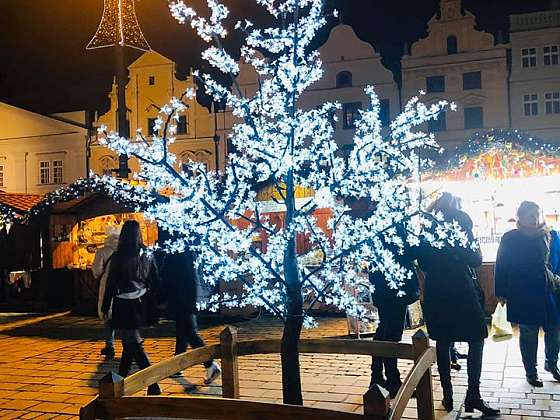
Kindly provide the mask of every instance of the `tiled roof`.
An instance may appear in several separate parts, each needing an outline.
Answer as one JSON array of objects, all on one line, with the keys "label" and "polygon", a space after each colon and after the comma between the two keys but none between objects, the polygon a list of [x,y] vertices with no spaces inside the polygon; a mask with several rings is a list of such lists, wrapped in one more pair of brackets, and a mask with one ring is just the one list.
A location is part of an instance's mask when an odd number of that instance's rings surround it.
[{"label": "tiled roof", "polygon": [[24,194],[8,193],[4,193],[0,192],[0,204],[11,208],[18,213],[22,214],[27,212],[34,206],[39,203],[43,196],[39,195]]}]

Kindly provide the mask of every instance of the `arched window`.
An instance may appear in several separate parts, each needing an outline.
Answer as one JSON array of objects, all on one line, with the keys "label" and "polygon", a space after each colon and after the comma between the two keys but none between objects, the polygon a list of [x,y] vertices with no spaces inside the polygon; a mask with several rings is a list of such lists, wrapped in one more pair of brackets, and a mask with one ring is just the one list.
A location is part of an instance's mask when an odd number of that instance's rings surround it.
[{"label": "arched window", "polygon": [[336,87],[339,88],[351,87],[352,85],[352,73],[348,71],[341,71],[343,72],[338,73],[336,77]]},{"label": "arched window", "polygon": [[448,55],[457,54],[458,50],[458,44],[456,36],[452,35],[447,38],[447,51]]}]

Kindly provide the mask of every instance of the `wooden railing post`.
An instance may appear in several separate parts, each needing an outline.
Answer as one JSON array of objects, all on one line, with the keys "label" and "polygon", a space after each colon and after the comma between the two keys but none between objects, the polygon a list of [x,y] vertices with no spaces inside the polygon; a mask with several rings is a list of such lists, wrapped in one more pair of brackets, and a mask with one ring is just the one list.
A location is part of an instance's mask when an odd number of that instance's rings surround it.
[{"label": "wooden railing post", "polygon": [[[431,373],[431,369],[427,369],[416,389],[417,409],[419,419],[431,420],[434,419],[434,406],[432,380]],[[429,338],[423,330],[419,329],[412,337],[413,347],[413,351],[415,358],[415,365],[416,365],[420,357],[429,347]]]},{"label": "wooden railing post", "polygon": [[113,372],[110,372],[102,378],[99,382],[99,397],[103,399],[109,399],[120,398],[124,396],[124,378]]},{"label": "wooden railing post", "polygon": [[377,384],[375,384],[365,393],[363,398],[364,406],[364,415],[373,420],[373,419],[378,420],[385,419],[390,410],[390,399],[389,392]]},{"label": "wooden railing post", "polygon": [[236,327],[228,326],[220,333],[220,339],[222,359],[222,394],[224,398],[231,398],[238,399],[240,395],[239,386],[238,361],[237,331]]}]

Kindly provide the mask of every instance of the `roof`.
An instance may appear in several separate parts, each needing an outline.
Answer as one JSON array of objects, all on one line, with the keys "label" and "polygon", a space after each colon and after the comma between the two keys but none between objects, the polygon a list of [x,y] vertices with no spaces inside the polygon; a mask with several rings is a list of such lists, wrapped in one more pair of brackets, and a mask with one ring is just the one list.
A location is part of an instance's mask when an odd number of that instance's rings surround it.
[{"label": "roof", "polygon": [[517,32],[541,30],[541,29],[558,28],[560,27],[560,10],[552,10],[548,11],[542,11],[538,12],[514,15],[510,15],[510,32]]},{"label": "roof", "polygon": [[0,140],[7,139],[13,139],[35,137],[41,137],[70,134],[84,132],[84,129],[72,124],[60,121],[56,119],[19,108],[0,102]]},{"label": "roof", "polygon": [[9,208],[13,210],[17,213],[22,215],[28,212],[32,208],[36,205],[42,200],[43,196],[39,195],[24,194],[10,193],[0,193],[0,204]]}]

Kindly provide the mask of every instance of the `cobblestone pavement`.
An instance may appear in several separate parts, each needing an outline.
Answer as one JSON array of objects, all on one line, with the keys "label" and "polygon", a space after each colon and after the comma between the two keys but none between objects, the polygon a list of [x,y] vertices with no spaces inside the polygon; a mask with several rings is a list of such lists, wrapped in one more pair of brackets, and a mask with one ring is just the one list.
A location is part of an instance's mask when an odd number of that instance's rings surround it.
[{"label": "cobblestone pavement", "polygon": [[[105,362],[98,352],[103,347],[100,322],[92,318],[67,316],[0,333],[0,419],[21,418],[74,418],[81,407],[96,394],[98,380],[110,371],[117,371],[117,362]],[[526,383],[516,339],[499,343],[488,340],[486,346],[482,390],[487,401],[502,409],[504,419],[560,418],[560,385],[543,371],[544,388],[536,389]],[[369,383],[369,358],[362,356],[310,354],[300,357],[305,405],[348,411],[361,412],[362,397]],[[281,384],[280,363],[278,355],[242,357],[240,361],[241,398],[271,402],[281,402]],[[165,395],[194,394],[221,395],[220,381],[209,387],[203,385],[203,367],[195,367],[185,371],[185,378],[164,380],[161,384]],[[146,331],[146,348],[153,362],[171,357],[174,349],[173,325],[169,323]],[[466,387],[466,365],[463,361],[463,370],[454,373],[455,405],[457,410],[449,414],[442,410],[441,402],[441,389],[435,375],[434,379],[437,419],[462,418],[461,409]],[[280,337],[281,327],[278,321],[266,318],[237,323],[240,339]],[[304,337],[330,337],[346,335],[346,320],[341,318],[320,319],[320,328],[304,332]],[[210,343],[216,342],[223,325],[215,325],[203,329],[203,336]],[[416,418],[415,401],[411,400],[410,406],[405,413],[405,418]],[[400,366],[404,377],[411,364],[402,362]],[[412,332],[407,332],[405,341],[410,341]]]}]

